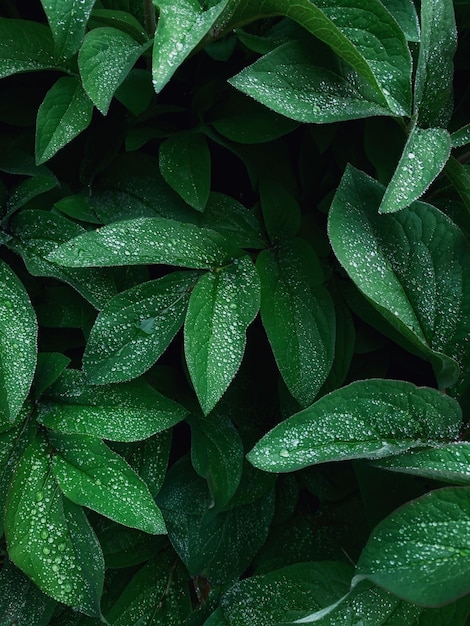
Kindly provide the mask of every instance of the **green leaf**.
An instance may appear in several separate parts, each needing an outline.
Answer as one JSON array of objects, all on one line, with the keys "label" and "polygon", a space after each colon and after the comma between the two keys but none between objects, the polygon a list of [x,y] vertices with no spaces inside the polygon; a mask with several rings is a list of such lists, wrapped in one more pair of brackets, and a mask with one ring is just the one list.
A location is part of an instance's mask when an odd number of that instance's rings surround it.
[{"label": "green leaf", "polygon": [[265,227],[271,241],[274,242],[294,236],[298,233],[301,225],[301,209],[295,197],[281,184],[274,180],[262,178],[259,184],[259,189],[260,201],[263,217]]},{"label": "green leaf", "polygon": [[12,214],[25,205],[31,200],[53,189],[59,185],[58,180],[53,177],[46,175],[38,175],[24,180],[12,189],[7,204],[4,219],[8,219]]},{"label": "green leaf", "polygon": [[149,47],[150,42],[143,45],[137,42],[129,35],[117,29],[110,27],[102,27],[90,31],[86,36],[79,52],[78,63],[84,90],[100,112],[106,115],[115,91],[124,80],[140,56]]},{"label": "green leaf", "polygon": [[87,22],[96,0],[41,0],[41,2],[53,35],[55,46],[55,51],[58,57],[66,59],[74,55],[79,49],[84,38]]},{"label": "green leaf", "polygon": [[191,290],[199,276],[197,272],[172,272],[159,279],[143,283],[120,293],[109,301],[98,317],[91,331],[83,358],[83,369],[88,379],[95,384],[121,382],[135,378],[149,369],[164,352],[183,324]]},{"label": "green leaf", "polygon": [[421,40],[415,80],[414,107],[418,117],[418,121],[421,126],[438,126],[445,127],[450,119],[452,106],[453,59],[457,45],[457,35],[453,4],[452,0],[422,0],[421,5]]},{"label": "green leaf", "polygon": [[403,209],[419,198],[428,188],[444,167],[450,155],[451,145],[450,135],[446,130],[437,128],[422,129],[416,128],[410,134],[397,168],[386,190],[379,208],[379,213],[391,213]]},{"label": "green leaf", "polygon": [[153,50],[152,68],[154,89],[158,93],[163,89],[178,68],[210,30],[214,23],[228,4],[228,0],[221,0],[204,11],[198,0],[181,0],[176,4],[170,0],[154,0],[159,10],[159,17]]},{"label": "green leaf", "polygon": [[23,285],[5,262],[0,261],[0,415],[3,420],[13,423],[23,404],[30,390],[36,366],[37,350],[37,323],[36,316],[28,295]]},{"label": "green leaf", "polygon": [[228,241],[215,231],[163,218],[138,218],[108,225],[98,230],[86,233],[67,242],[49,255],[48,260],[68,267],[109,266],[117,266],[159,263],[194,268],[206,269],[223,265],[241,252]]},{"label": "green leaf", "polygon": [[181,406],[160,394],[141,379],[127,383],[99,386],[87,385],[82,373],[76,370],[66,370],[57,383],[48,390],[47,398],[38,406],[38,420],[50,429],[68,434],[87,435],[115,441],[136,441],[145,439],[156,433],[164,430],[184,419],[188,412]]},{"label": "green leaf", "polygon": [[451,134],[451,139],[452,143],[452,147],[460,147],[470,143],[470,124],[468,124]]},{"label": "green leaf", "polygon": [[42,352],[38,354],[37,362],[37,366],[34,379],[34,395],[36,399],[40,397],[46,389],[52,385],[60,376],[66,368],[70,362],[70,358],[61,353],[50,353]]},{"label": "green leaf", "polygon": [[470,592],[470,553],[469,549],[470,533],[468,521],[470,512],[470,489],[465,487],[450,487],[433,491],[405,505],[386,518],[375,528],[362,552],[357,565],[357,574],[353,582],[366,578],[401,598],[419,605],[435,607],[452,601]]},{"label": "green leaf", "polygon": [[323,397],[310,407],[294,415],[278,425],[263,437],[246,457],[255,467],[272,472],[289,472],[318,463],[358,458],[379,458],[424,445],[436,445],[457,438],[461,423],[461,409],[456,401],[434,389],[416,386],[408,382],[376,379],[354,382]]},{"label": "green leaf", "polygon": [[318,58],[308,46],[292,40],[264,56],[229,80],[231,85],[274,111],[299,122],[318,123],[329,123],[379,115],[392,115],[392,111],[383,104],[377,103],[375,94],[371,95],[369,86],[356,75],[350,73],[343,76],[337,71],[318,66]]},{"label": "green leaf", "polygon": [[124,10],[115,10],[111,9],[95,8],[91,14],[88,26],[92,29],[105,26],[114,27],[126,33],[139,42],[144,43],[148,40],[148,36],[142,25],[136,17]]},{"label": "green leaf", "polygon": [[444,171],[445,174],[459,195],[468,212],[470,212],[470,167],[463,165],[455,158],[451,156],[447,162]]},{"label": "green leaf", "polygon": [[322,286],[322,272],[317,258],[312,249],[303,240],[297,239],[280,243],[275,250],[264,250],[258,257],[256,266],[261,280],[261,318],[281,374],[290,392],[302,406],[307,406],[312,402],[328,375],[333,361],[335,341],[335,313],[333,303],[329,294]]},{"label": "green leaf", "polygon": [[11,19],[0,17],[0,78],[23,72],[36,71],[51,69],[62,69],[55,56],[53,39],[48,27],[39,23],[27,20]]},{"label": "green leaf", "polygon": [[104,572],[103,558],[99,544],[81,508],[64,499],[50,470],[50,459],[48,446],[40,437],[30,445],[19,461],[7,500],[5,518],[5,530],[9,556],[16,565],[27,574],[40,589],[58,601],[74,607],[88,615],[100,617],[100,601]]},{"label": "green leaf", "polygon": [[246,341],[246,331],[258,312],[260,299],[260,284],[256,270],[249,256],[243,256],[222,268],[208,273],[201,277],[192,292],[184,326],[184,342],[185,356],[192,382],[202,408],[206,415],[211,411],[226,390],[239,368],[243,357]]},{"label": "green leaf", "polygon": [[172,429],[168,429],[154,435],[147,439],[132,446],[132,451],[126,455],[126,459],[129,464],[146,483],[153,497],[159,492],[164,480],[168,464],[172,439]]},{"label": "green leaf", "polygon": [[79,79],[75,77],[60,77],[48,91],[38,111],[36,131],[36,163],[39,165],[47,161],[85,129],[89,126],[92,118],[93,104],[84,91]]},{"label": "green leaf", "polygon": [[470,247],[464,236],[457,226],[430,204],[417,203],[392,215],[377,215],[377,209],[383,196],[383,187],[361,172],[348,167],[332,202],[329,218],[329,236],[336,256],[356,285],[386,320],[420,351],[422,355],[433,363],[440,387],[452,386],[459,376],[454,359],[462,366],[462,386],[467,379],[468,349],[464,338],[469,334],[470,294],[470,275],[466,270],[470,265]]},{"label": "green leaf", "polygon": [[171,135],[160,144],[159,160],[160,172],[166,181],[190,206],[199,211],[203,212],[209,197],[211,178],[211,158],[206,138],[202,133],[182,131]]},{"label": "green leaf", "polygon": [[388,9],[398,23],[404,33],[407,40],[413,42],[420,42],[420,27],[415,5],[414,5],[413,0],[382,0],[382,4]]},{"label": "green leaf", "polygon": [[373,464],[379,467],[397,472],[412,474],[457,485],[470,485],[470,443],[464,442],[453,442],[446,445],[441,445],[435,448],[419,450],[414,450],[377,461]]},{"label": "green leaf", "polygon": [[113,277],[101,270],[91,269],[70,269],[61,267],[47,259],[48,255],[64,242],[83,233],[84,229],[76,223],[55,213],[35,209],[33,210],[24,210],[14,217],[10,223],[11,229],[15,239],[8,245],[21,255],[30,273],[34,276],[45,276],[57,278],[71,285],[85,298],[98,309],[102,308],[105,304],[116,292],[116,287]]},{"label": "green leaf", "polygon": [[56,450],[52,462],[52,469],[56,480],[64,495],[76,504],[85,506],[121,524],[142,530],[152,534],[166,534],[166,529],[162,516],[151,495],[146,484],[142,480],[120,456],[108,448],[101,440],[90,437],[50,434],[50,441]]},{"label": "green leaf", "polygon": [[223,509],[235,493],[239,485],[243,469],[244,448],[240,436],[232,423],[226,416],[213,411],[208,417],[192,416],[189,421],[191,428],[191,457],[193,465],[198,474],[207,480],[214,503],[218,510]]}]

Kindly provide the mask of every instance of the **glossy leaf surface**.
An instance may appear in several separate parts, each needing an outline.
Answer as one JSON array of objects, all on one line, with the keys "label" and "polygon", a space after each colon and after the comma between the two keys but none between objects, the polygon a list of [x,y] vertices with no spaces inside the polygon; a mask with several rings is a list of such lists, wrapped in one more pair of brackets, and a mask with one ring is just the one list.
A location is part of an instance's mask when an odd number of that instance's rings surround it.
[{"label": "glossy leaf surface", "polygon": [[32,21],[11,19],[1,17],[0,22],[0,79],[17,73],[57,68],[61,66],[56,60],[54,53],[54,45],[50,30],[47,26]]},{"label": "glossy leaf surface", "polygon": [[84,38],[87,22],[96,0],[41,0],[42,5],[52,32],[54,40],[56,54],[61,58],[67,59],[77,52]]}]

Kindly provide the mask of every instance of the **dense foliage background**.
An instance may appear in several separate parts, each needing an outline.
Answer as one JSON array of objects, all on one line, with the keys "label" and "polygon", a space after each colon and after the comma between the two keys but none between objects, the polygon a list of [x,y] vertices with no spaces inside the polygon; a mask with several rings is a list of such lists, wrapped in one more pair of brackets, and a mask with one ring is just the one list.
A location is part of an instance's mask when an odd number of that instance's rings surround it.
[{"label": "dense foliage background", "polygon": [[0,200],[0,488],[1,520],[0,625],[112,625],[261,626],[315,622],[322,625],[463,626],[470,611],[470,445],[467,441],[470,400],[470,268],[469,63],[470,4],[465,0],[154,0],[44,0],[21,4],[5,0],[0,4]]}]

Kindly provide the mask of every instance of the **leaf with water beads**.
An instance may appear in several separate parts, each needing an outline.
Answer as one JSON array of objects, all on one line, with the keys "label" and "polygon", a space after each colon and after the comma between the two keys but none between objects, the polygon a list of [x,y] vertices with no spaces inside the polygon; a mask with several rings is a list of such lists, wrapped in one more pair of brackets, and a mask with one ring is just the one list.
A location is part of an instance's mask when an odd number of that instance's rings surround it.
[{"label": "leaf with water beads", "polygon": [[379,458],[424,445],[437,445],[457,438],[462,418],[460,406],[455,400],[431,388],[421,387],[402,381],[374,379],[355,382],[324,396],[310,407],[294,415],[281,423],[264,436],[247,455],[248,460],[257,468],[273,472],[285,472],[294,471],[313,464],[359,458]]},{"label": "leaf with water beads", "polygon": [[151,495],[147,486],[142,480],[120,456],[111,450],[100,440],[93,437],[51,434],[50,440],[56,451],[52,460],[52,470],[59,486],[65,496],[75,503],[89,508],[123,525],[140,529],[151,534],[166,534],[166,529],[162,516]]},{"label": "leaf with water beads", "polygon": [[247,255],[222,268],[206,274],[200,278],[191,295],[184,327],[184,345],[186,361],[194,387],[203,411],[207,415],[223,395],[238,370],[243,357],[246,341],[246,331],[258,312],[260,299],[260,285],[258,275],[251,259]]},{"label": "leaf with water beads", "polygon": [[217,232],[190,224],[163,218],[149,218],[132,219],[111,224],[92,232],[88,232],[72,239],[55,250],[47,257],[49,261],[68,267],[87,267],[116,266],[147,264],[161,264],[200,269],[208,269],[221,266],[231,261],[233,257],[241,254],[240,250]]},{"label": "leaf with water beads", "polygon": [[448,603],[466,594],[470,591],[470,499],[470,487],[448,487],[433,491],[399,508],[376,526],[359,559],[353,584],[366,578],[401,598],[419,605],[433,607]]},{"label": "leaf with water beads", "polygon": [[96,0],[41,0],[41,2],[53,35],[55,46],[55,52],[61,58],[66,59],[74,55],[79,49],[84,37],[87,23],[89,17]]},{"label": "leaf with water beads", "polygon": [[0,407],[1,422],[5,420],[12,424],[29,392],[35,371],[37,355],[37,320],[28,295],[23,285],[5,262],[0,261]]},{"label": "leaf with water beads", "polygon": [[141,375],[151,367],[166,349],[183,323],[191,291],[199,276],[197,272],[173,272],[157,280],[145,282],[120,293],[109,301],[96,320],[89,337],[83,358],[83,369],[89,381],[98,384],[126,381]]},{"label": "leaf with water beads", "polygon": [[104,563],[99,543],[82,510],[63,497],[51,471],[50,464],[49,447],[43,438],[39,437],[32,442],[19,461],[7,499],[5,517],[5,531],[8,553],[12,561],[31,578],[40,589],[58,601],[71,606],[89,615],[100,617],[100,600],[104,575]]},{"label": "leaf with water beads", "polygon": [[450,155],[451,145],[451,139],[449,134],[446,130],[438,128],[431,128],[425,129],[415,128],[411,133],[406,144],[394,174],[386,190],[379,208],[379,213],[391,213],[403,209],[419,198],[428,188],[444,167]]}]

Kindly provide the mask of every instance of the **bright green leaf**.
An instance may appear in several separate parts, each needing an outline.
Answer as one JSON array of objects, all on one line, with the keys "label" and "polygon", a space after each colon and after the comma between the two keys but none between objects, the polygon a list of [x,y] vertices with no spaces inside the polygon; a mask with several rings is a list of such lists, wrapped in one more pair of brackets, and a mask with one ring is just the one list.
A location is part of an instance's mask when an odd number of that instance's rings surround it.
[{"label": "bright green leaf", "polygon": [[416,42],[420,42],[420,27],[415,5],[414,5],[413,0],[381,0],[383,5],[388,9],[398,23],[408,41]]},{"label": "bright green leaf", "polygon": [[357,458],[378,458],[391,455],[417,446],[439,444],[457,438],[461,423],[461,409],[456,401],[434,389],[423,387],[419,388],[408,382],[376,379],[354,382],[323,397],[311,406],[282,422],[263,437],[246,457],[255,467],[272,472],[287,472],[318,463]]},{"label": "bright green leaf", "polygon": [[450,155],[451,145],[450,135],[446,130],[437,128],[421,129],[415,128],[409,137],[396,170],[387,188],[379,208],[379,213],[391,213],[403,209],[419,198],[428,188],[444,167]]},{"label": "bright green leaf", "polygon": [[273,250],[265,250],[259,255],[256,266],[261,280],[261,318],[282,376],[289,390],[303,407],[311,404],[328,375],[333,361],[335,341],[335,311],[330,295],[321,285],[322,277],[318,260],[313,251],[304,241],[298,239],[280,244]]},{"label": "bright green leaf", "polygon": [[187,412],[182,406],[160,394],[141,379],[127,383],[97,386],[87,384],[82,373],[76,370],[66,370],[58,382],[48,389],[47,397],[39,406],[38,420],[53,430],[68,434],[76,434],[93,436],[114,441],[136,441],[145,439],[158,432],[165,430],[185,418]]},{"label": "bright green leaf", "polygon": [[91,124],[93,104],[86,94],[78,78],[74,77],[60,77],[48,91],[43,102],[38,111],[36,131],[36,163],[40,165],[49,159]]},{"label": "bright green leaf", "polygon": [[89,17],[96,0],[40,0],[51,29],[54,40],[56,53],[58,57],[66,59],[74,55],[79,49],[84,37],[87,23]]},{"label": "bright green leaf", "polygon": [[36,366],[37,350],[37,320],[28,295],[23,285],[5,262],[1,261],[0,266],[0,417],[12,423],[19,412],[30,390]]},{"label": "bright green leaf", "polygon": [[86,36],[79,53],[78,60],[79,68],[84,90],[100,112],[106,115],[115,91],[124,80],[142,53],[149,47],[149,43],[143,45],[137,42],[130,36],[120,30],[108,26],[91,30]]},{"label": "bright green leaf", "polygon": [[151,495],[146,484],[142,480],[120,456],[108,448],[101,440],[90,437],[50,434],[50,441],[56,450],[52,462],[52,470],[59,486],[66,497],[76,504],[85,506],[121,524],[135,528],[154,534],[165,534],[166,531],[162,516]]},{"label": "bright green leaf", "polygon": [[183,131],[171,135],[160,144],[159,158],[160,172],[166,181],[190,206],[199,211],[204,211],[209,196],[211,179],[211,158],[206,138],[203,134]]},{"label": "bright green leaf", "polygon": [[184,346],[187,365],[198,398],[205,415],[210,412],[226,390],[239,368],[243,357],[246,341],[246,331],[258,312],[260,299],[260,285],[258,275],[250,257],[244,256],[220,269],[209,272],[200,278],[193,290],[190,299],[184,327]]},{"label": "bright green leaf", "polygon": [[463,234],[453,222],[431,205],[418,203],[395,214],[378,215],[377,210],[383,195],[383,187],[361,172],[348,167],[332,202],[329,218],[329,235],[335,254],[356,285],[388,322],[432,362],[441,387],[453,385],[458,378],[457,361],[462,368],[462,386],[467,382],[468,348],[466,338],[469,334],[470,306],[470,275],[467,270],[470,265],[470,247]]},{"label": "bright green leaf", "polygon": [[468,548],[470,541],[470,489],[465,487],[450,487],[431,492],[405,505],[383,520],[374,530],[357,563],[357,581],[366,578],[401,598],[419,605],[435,607],[452,601],[470,592],[470,552]]},{"label": "bright green leaf", "polygon": [[40,589],[58,601],[74,607],[85,613],[97,617],[101,614],[99,605],[103,582],[104,570],[103,558],[99,544],[81,508],[64,499],[50,470],[50,459],[48,446],[43,439],[36,439],[28,448],[18,463],[6,503],[5,526],[8,553],[13,562],[29,576]]},{"label": "bright green leaf", "polygon": [[49,255],[48,260],[68,267],[115,266],[162,263],[192,268],[206,269],[223,265],[241,252],[221,235],[211,230],[163,218],[138,218],[112,224],[72,239]]}]

